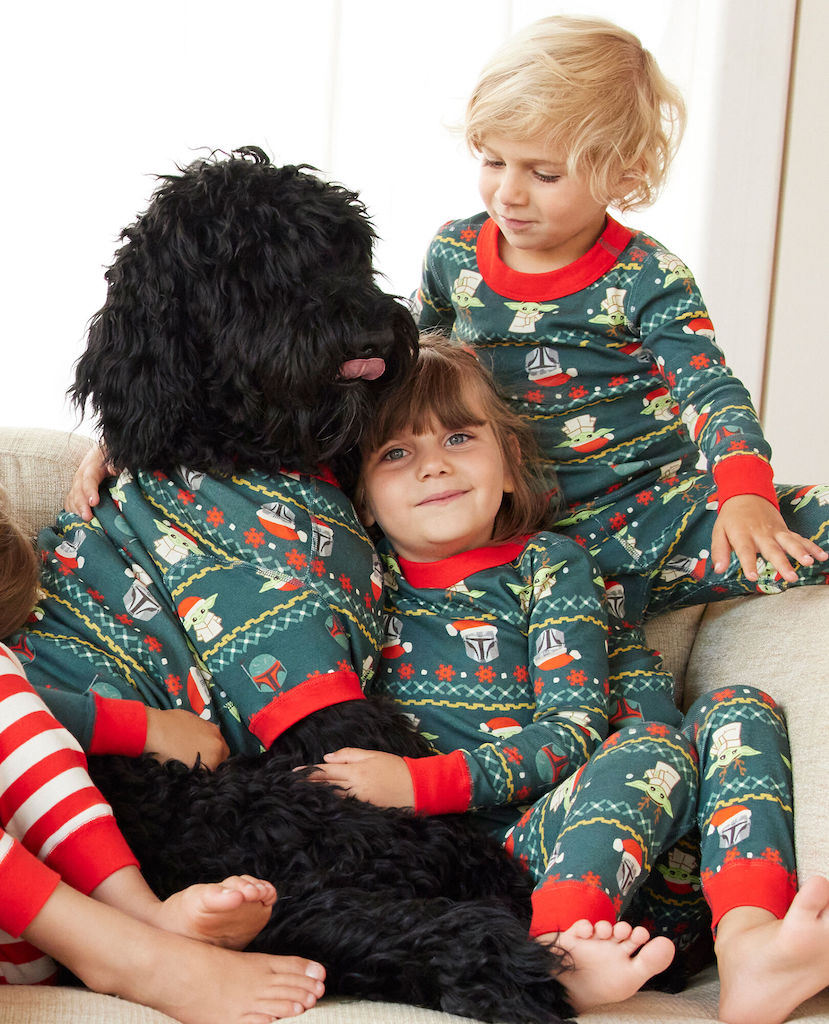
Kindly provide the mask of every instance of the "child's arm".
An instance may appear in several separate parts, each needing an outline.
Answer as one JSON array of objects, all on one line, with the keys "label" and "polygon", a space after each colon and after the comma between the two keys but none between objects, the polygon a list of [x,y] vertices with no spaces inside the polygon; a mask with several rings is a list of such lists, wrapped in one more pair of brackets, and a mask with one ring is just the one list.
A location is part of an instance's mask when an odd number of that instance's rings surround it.
[{"label": "child's arm", "polygon": [[198,758],[203,766],[214,769],[229,756],[229,748],[218,726],[184,709],[164,709],[150,708],[141,701],[104,697],[90,692],[83,694],[37,685],[33,687],[54,716],[77,740],[86,753],[95,755],[116,754],[135,757],[145,753],[162,760],[176,759],[193,766]]},{"label": "child's arm", "polygon": [[381,807],[413,808],[414,804],[414,791],[411,775],[405,758],[387,752],[357,748],[343,748],[324,756],[324,764],[315,766],[316,772],[310,777],[312,781],[324,781],[341,789],[344,794]]},{"label": "child's arm", "polygon": [[147,707],[146,711],[147,725],[143,753],[150,754],[160,761],[176,759],[192,767],[198,761],[201,766],[213,769],[227,759],[230,753],[228,745],[217,724],[202,719],[192,712],[185,709],[160,709]]},{"label": "child's arm", "polygon": [[437,262],[434,255],[442,244],[442,235],[439,231],[431,243],[424,260],[420,285],[414,297],[414,315],[419,327],[422,331],[439,330],[449,333],[455,321],[455,311],[451,296],[451,282],[445,281],[437,269]]},{"label": "child's arm", "polygon": [[[542,533],[526,546],[521,569],[528,584],[523,595],[516,595],[516,604],[525,599],[529,608],[529,655],[526,666],[513,666],[515,671],[526,671],[526,693],[534,702],[534,720],[521,729],[468,750],[459,749],[424,758],[403,759],[409,771],[408,787],[399,764],[374,751],[339,750],[326,758],[326,763],[318,766],[317,779],[334,783],[359,798],[386,806],[412,806],[421,813],[454,813],[476,808],[524,802],[535,798],[581,766],[607,734],[607,624],[604,606],[604,585],[590,556],[571,540]],[[459,678],[453,678],[453,695],[463,705]],[[553,581],[548,570],[557,566]]]},{"label": "child's arm", "polygon": [[747,390],[726,366],[724,356],[714,339],[713,328],[702,297],[691,273],[676,257],[659,250],[647,259],[627,300],[627,319],[639,332],[643,347],[652,353],[679,406],[691,436],[706,459],[717,486],[718,520],[712,539],[712,560],[717,572],[725,571],[733,550],[748,578],[757,580],[756,561],[758,554],[773,564],[785,579],[795,579],[789,557],[811,564],[813,559],[825,560],[827,556],[815,543],[789,530],[779,512],[770,459],[771,453]]}]

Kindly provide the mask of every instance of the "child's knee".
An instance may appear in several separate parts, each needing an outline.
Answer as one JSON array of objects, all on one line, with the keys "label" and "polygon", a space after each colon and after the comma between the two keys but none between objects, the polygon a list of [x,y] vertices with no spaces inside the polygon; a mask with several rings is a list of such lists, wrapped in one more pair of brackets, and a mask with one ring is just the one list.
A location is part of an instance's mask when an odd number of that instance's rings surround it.
[{"label": "child's knee", "polygon": [[733,720],[767,718],[782,722],[782,713],[773,698],[766,692],[754,686],[740,684],[736,686],[729,686],[706,692],[693,703],[685,715],[683,729],[687,733],[692,730],[696,732],[703,727],[715,727]]},{"label": "child's knee", "polygon": [[[666,723],[643,720],[627,724],[617,733],[626,743],[634,743],[647,747],[675,747],[686,750],[689,746],[687,738],[680,729]],[[605,741],[604,748],[612,745],[614,734]]]},{"label": "child's knee", "polygon": [[620,756],[624,757],[626,751],[640,765],[653,766],[648,770],[655,771],[655,766],[661,764],[674,770],[684,779],[694,784],[697,773],[697,755],[692,740],[678,729],[664,723],[640,721],[631,723],[609,737],[599,750],[608,757],[615,748],[619,748]]},{"label": "child's knee", "polygon": [[759,688],[743,685],[721,689],[702,696],[691,708],[686,716],[683,730],[693,742],[699,755],[701,779],[708,780],[717,777],[722,781],[735,770],[750,774],[770,757],[776,760],[780,754],[786,764],[790,760],[787,729],[784,717],[773,698]]}]

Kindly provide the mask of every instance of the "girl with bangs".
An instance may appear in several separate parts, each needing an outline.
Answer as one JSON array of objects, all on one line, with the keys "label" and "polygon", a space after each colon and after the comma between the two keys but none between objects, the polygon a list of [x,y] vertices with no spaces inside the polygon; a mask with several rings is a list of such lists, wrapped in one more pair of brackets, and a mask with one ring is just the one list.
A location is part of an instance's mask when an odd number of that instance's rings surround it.
[{"label": "girl with bangs", "polygon": [[[790,755],[784,717],[769,696],[747,685],[701,696],[683,718],[612,721],[613,695],[625,692],[623,652],[609,675],[604,582],[590,554],[570,537],[548,530],[558,506],[558,492],[545,490],[529,428],[496,394],[491,376],[471,351],[443,338],[424,337],[413,380],[382,404],[367,437],[355,503],[365,524],[382,532],[375,538],[385,566],[386,624],[383,660],[374,686],[393,697],[415,718],[436,752],[418,760],[349,747],[329,754],[315,776],[364,801],[431,814],[467,813],[526,868],[533,882],[531,935],[566,952],[569,966],[558,976],[576,1013],[626,998],[673,964],[670,985],[696,968],[699,946],[709,951],[712,922],[718,923],[716,949],[723,1001],[720,1015],[731,1024],[777,1022],[827,981],[825,958],[802,952],[821,948],[829,880],[813,877],[796,893],[792,832]],[[766,945],[765,924],[771,918],[790,950],[781,957],[772,937],[773,966]],[[735,842],[747,863],[761,866],[747,875],[732,869]]]},{"label": "girl with bangs", "polygon": [[[495,393],[490,376],[472,353],[440,337],[423,337],[414,379],[383,402],[367,432],[355,503],[366,527],[376,527],[387,592],[383,659],[374,687],[394,697],[417,721],[436,749],[433,756],[416,759],[350,748],[329,754],[313,777],[341,787],[344,792],[380,806],[407,806],[422,814],[471,813],[483,830],[494,834],[529,871],[534,881],[531,934],[566,951],[573,965],[560,979],[576,1012],[626,997],[670,964],[675,951],[671,940],[618,920],[659,854],[692,828],[697,804],[697,761],[691,743],[673,728],[655,736],[639,724],[607,743],[609,693],[604,584],[591,556],[570,538],[547,531],[558,502],[542,488],[530,432]],[[657,801],[641,799],[643,786],[664,784]],[[596,809],[614,807],[597,822]]]}]

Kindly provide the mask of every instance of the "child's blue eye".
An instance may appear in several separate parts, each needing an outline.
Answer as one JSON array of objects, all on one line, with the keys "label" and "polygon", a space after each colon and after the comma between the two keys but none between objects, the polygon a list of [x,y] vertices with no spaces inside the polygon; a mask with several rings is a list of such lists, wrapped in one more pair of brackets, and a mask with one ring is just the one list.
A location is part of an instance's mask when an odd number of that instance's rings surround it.
[{"label": "child's blue eye", "polygon": [[463,443],[471,438],[469,434],[462,432],[455,432],[448,437],[446,443],[449,446],[455,446]]},{"label": "child's blue eye", "polygon": [[405,449],[399,448],[393,448],[384,453],[382,457],[382,461],[395,461],[405,456]]}]

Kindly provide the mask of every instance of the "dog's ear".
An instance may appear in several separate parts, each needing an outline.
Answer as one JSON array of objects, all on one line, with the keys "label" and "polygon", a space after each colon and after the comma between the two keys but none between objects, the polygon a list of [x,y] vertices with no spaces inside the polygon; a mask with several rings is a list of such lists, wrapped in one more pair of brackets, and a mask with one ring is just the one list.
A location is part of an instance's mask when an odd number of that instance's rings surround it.
[{"label": "dog's ear", "polygon": [[[158,469],[168,469],[187,458],[185,450],[172,465],[155,464],[154,459],[168,450],[171,437],[187,447],[181,420],[187,412],[176,398],[187,389],[187,379],[193,370],[170,337],[176,299],[172,289],[164,288],[165,270],[147,259],[143,248],[126,243],[107,274],[109,288],[106,304],[91,320],[86,348],[76,365],[75,381],[70,393],[82,410],[89,402],[96,414],[113,465],[135,468],[157,465]],[[165,379],[176,382],[176,388],[161,383]]]},{"label": "dog's ear", "polygon": [[[359,443],[378,403],[388,390],[398,387],[411,375],[417,355],[418,331],[406,306],[372,285],[368,288],[352,288],[349,297],[332,296],[332,303],[318,304],[318,315],[280,326],[280,338],[264,357],[261,377],[263,428],[254,452],[246,449],[249,460],[269,451],[287,468],[307,471],[328,464],[346,491],[354,484],[359,467]],[[344,360],[354,357],[380,358],[386,368],[377,379],[341,377],[339,370]]]}]

